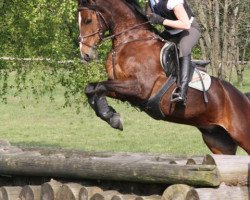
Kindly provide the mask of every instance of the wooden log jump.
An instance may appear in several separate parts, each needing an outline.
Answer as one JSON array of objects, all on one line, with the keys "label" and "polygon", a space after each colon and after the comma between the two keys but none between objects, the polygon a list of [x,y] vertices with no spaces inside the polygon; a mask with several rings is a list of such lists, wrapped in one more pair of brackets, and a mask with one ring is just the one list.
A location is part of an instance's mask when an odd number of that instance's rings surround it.
[{"label": "wooden log jump", "polygon": [[3,200],[11,200],[18,199],[21,191],[22,189],[23,188],[18,186],[16,187],[1,187],[0,190],[0,199]]},{"label": "wooden log jump", "polygon": [[[250,190],[249,186],[250,176],[250,156],[237,156],[211,155],[193,157],[185,156],[176,156],[161,154],[127,153],[93,152],[85,152],[70,150],[35,148],[20,148],[12,146],[9,142],[0,140],[0,182],[5,183],[4,178],[7,177],[8,181],[13,177],[17,175],[14,182],[10,184],[14,187],[6,186],[0,187],[0,200],[9,200],[13,199],[30,200],[110,200],[168,200],[172,199],[185,200],[229,200],[233,199],[246,200],[250,199]],[[37,185],[29,182],[30,185],[22,184],[21,180],[23,176],[44,177],[46,181],[53,178],[50,182],[40,183]],[[75,179],[84,181],[80,183],[62,182],[54,180],[60,178],[63,180],[70,180]],[[152,184],[150,192],[145,192],[146,186]],[[119,182],[129,186],[123,190]],[[112,189],[111,184],[119,184]],[[124,193],[129,187],[131,192]],[[145,183],[144,190],[137,188],[138,186],[142,188]],[[106,183],[101,185],[101,181],[106,181]],[[93,184],[99,184],[99,186],[93,186]]]},{"label": "wooden log jump", "polygon": [[41,186],[32,186],[26,185],[28,186],[23,187],[19,195],[19,198],[22,200],[40,200],[41,192]]},{"label": "wooden log jump", "polygon": [[[182,182],[184,184],[206,186],[218,186],[220,183],[220,175],[215,165],[198,165],[190,164],[186,165],[187,159],[185,163],[175,164],[170,164],[170,160],[175,158],[163,157],[150,155],[146,156],[138,154],[115,154],[107,156],[99,155],[101,156],[89,155],[75,156],[67,157],[62,154],[53,154],[43,155],[39,152],[35,151],[23,151],[15,153],[0,153],[0,174],[26,175],[54,177],[75,178],[104,180],[129,181],[155,183],[164,183],[173,184]],[[177,163],[181,160],[177,159]]]},{"label": "wooden log jump", "polygon": [[223,183],[218,187],[212,188],[194,188],[187,185],[181,184],[172,185],[165,190],[162,196],[161,200],[170,200],[174,199],[183,200],[249,200],[250,196],[250,192],[248,187],[244,186],[240,187],[234,186],[228,186]]},{"label": "wooden log jump", "polygon": [[217,167],[220,173],[221,178],[221,182],[223,182],[227,184],[228,185],[250,185],[249,183],[250,179],[250,156],[242,156],[234,155],[236,156],[220,155],[216,155],[212,154],[214,155],[207,155],[207,158],[211,156],[214,160],[215,164]]},{"label": "wooden log jump", "polygon": [[46,183],[42,184],[41,191],[41,200],[54,200],[56,199],[56,195],[61,187],[62,187],[62,183],[59,182],[52,179],[51,181]]},{"label": "wooden log jump", "polygon": [[82,186],[80,184],[74,183],[70,183],[62,185],[57,193],[56,198],[56,200],[60,200],[64,199],[71,200],[77,200],[79,199],[78,195],[79,197],[79,192]]}]

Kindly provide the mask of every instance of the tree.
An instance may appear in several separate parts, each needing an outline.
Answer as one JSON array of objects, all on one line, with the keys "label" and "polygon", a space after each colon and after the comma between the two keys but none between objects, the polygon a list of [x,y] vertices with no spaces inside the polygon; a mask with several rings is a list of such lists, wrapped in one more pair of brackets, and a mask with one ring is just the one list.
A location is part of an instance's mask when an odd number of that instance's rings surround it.
[{"label": "tree", "polygon": [[249,19],[250,13],[249,2],[246,0],[241,1],[237,0],[207,0],[209,1],[192,0],[191,2],[193,5],[199,21],[202,28],[202,38],[200,44],[204,58],[211,60],[211,70],[213,75],[216,75],[220,78],[226,79],[230,81],[232,80],[232,75],[233,69],[236,69],[239,83],[242,84],[243,76],[244,66],[239,64],[240,59],[249,59],[246,54],[248,48],[249,50]]},{"label": "tree", "polygon": [[[31,94],[37,101],[42,95],[49,94],[53,100],[53,92],[58,85],[62,85],[65,90],[65,105],[70,105],[75,102],[77,106],[83,103],[84,97],[83,90],[84,86],[87,82],[100,80],[105,76],[102,69],[101,62],[88,65],[88,69],[80,60],[78,40],[77,5],[77,1],[73,0],[63,0],[59,1],[53,0],[48,1],[44,0],[34,0],[30,1],[16,0],[5,0],[0,2],[0,57],[20,58],[10,61],[0,60],[0,96],[3,101],[7,103],[6,95],[10,92],[15,95],[19,95],[24,92]],[[41,61],[32,60],[32,58],[41,58]],[[29,58],[29,62],[28,60],[21,58]],[[100,51],[103,53],[103,49]]]}]

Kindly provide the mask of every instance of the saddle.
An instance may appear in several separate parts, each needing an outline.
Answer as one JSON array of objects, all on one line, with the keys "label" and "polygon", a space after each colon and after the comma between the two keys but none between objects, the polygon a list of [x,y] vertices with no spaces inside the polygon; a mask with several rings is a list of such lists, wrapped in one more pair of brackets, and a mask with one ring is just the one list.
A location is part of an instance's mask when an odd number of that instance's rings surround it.
[{"label": "saddle", "polygon": [[[166,74],[166,76],[170,76],[172,74],[173,76],[177,76],[176,71],[177,68],[179,64],[178,53],[177,48],[175,44],[171,42],[166,42],[164,46],[162,48],[160,54],[160,59],[161,65],[164,70]],[[194,69],[193,76],[188,86],[201,91],[207,91],[209,88],[211,84],[211,77],[205,72],[207,71],[205,67],[210,63],[210,61],[196,60],[192,60],[192,65]]]},{"label": "saddle", "polygon": [[[165,116],[161,109],[159,105],[161,100],[163,96],[167,91],[170,87],[172,85],[176,82],[177,82],[177,75],[176,70],[178,66],[179,68],[179,63],[178,52],[175,44],[174,43],[166,42],[166,43],[161,50],[160,57],[161,65],[165,72],[168,77],[168,79],[163,85],[160,89],[155,96],[151,97],[148,101],[143,104],[139,106],[141,110],[145,111],[147,113],[152,117],[157,120],[166,118],[165,117]],[[210,87],[211,83],[211,77],[206,73],[206,69],[205,66],[210,63],[210,61],[192,60],[192,66],[194,67],[192,79],[189,83],[189,87],[191,87],[197,90],[203,91],[204,95],[205,102],[209,102],[207,97],[206,92]]]}]

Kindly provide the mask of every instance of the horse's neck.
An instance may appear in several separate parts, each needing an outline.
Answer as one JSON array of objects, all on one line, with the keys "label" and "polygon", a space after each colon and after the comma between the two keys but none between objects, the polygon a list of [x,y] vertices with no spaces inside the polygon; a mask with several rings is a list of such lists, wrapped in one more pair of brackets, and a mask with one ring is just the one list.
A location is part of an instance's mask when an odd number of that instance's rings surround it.
[{"label": "horse's neck", "polygon": [[[144,30],[143,27],[139,27],[141,28],[136,28],[131,30],[128,30],[129,28],[125,29],[121,29],[121,31],[113,32],[114,36],[115,35],[118,33],[119,35],[115,36],[112,41],[113,47],[114,48],[115,48],[123,44],[125,44],[134,41],[143,40],[152,37],[152,33],[148,30],[145,28]],[[120,34],[119,33],[123,32],[124,33]],[[127,29],[128,31],[126,31]]]},{"label": "horse's neck", "polygon": [[[116,46],[121,44],[130,40],[138,39],[142,37],[145,37],[145,33],[148,32],[148,25],[142,25],[145,21],[138,16],[125,5],[114,5],[113,3],[114,7],[112,10],[112,23],[113,25],[110,30],[113,36],[115,36],[113,40],[113,46]],[[121,0],[116,3],[120,2],[122,4]],[[141,26],[139,25],[142,24]]]}]

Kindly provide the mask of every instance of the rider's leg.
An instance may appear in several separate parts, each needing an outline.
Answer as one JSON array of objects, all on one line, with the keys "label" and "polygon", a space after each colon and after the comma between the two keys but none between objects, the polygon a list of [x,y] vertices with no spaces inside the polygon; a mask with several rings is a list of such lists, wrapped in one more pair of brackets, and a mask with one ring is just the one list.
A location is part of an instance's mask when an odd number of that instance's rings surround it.
[{"label": "rider's leg", "polygon": [[190,80],[191,70],[192,70],[191,59],[191,55],[187,55],[189,56],[184,56],[180,58],[180,72],[179,76],[180,80],[180,87],[178,88],[178,92],[173,94],[173,96],[171,100],[171,102],[185,102],[187,92],[188,88],[188,84]]},{"label": "rider's leg", "polygon": [[188,30],[186,30],[181,33],[180,38],[179,47],[180,67],[180,86],[177,91],[177,92],[173,94],[171,101],[172,102],[183,102],[185,105],[186,96],[188,88],[188,84],[191,79],[193,73],[193,69],[191,61],[191,53],[193,46],[197,43],[200,36],[200,32],[196,28],[192,27]]}]

